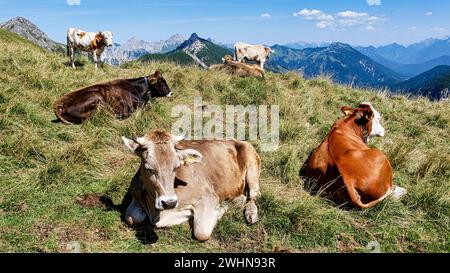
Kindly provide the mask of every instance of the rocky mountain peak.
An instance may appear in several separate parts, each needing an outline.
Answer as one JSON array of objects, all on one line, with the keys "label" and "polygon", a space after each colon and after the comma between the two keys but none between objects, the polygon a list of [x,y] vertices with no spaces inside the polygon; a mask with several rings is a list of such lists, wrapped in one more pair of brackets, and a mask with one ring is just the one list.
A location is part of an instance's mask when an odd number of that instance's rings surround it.
[{"label": "rocky mountain peak", "polygon": [[9,31],[15,33],[44,48],[50,51],[62,51],[62,46],[49,38],[42,30],[33,23],[25,18],[19,16],[11,19],[5,23],[0,26],[0,27]]}]

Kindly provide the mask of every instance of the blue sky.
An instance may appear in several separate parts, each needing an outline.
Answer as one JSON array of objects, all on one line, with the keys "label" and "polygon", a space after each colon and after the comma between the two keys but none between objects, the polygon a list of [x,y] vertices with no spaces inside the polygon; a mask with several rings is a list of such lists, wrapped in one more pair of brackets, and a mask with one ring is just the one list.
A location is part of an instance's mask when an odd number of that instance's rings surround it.
[{"label": "blue sky", "polygon": [[315,42],[329,42],[338,41],[356,45],[382,45],[394,42],[408,44],[432,37],[439,38],[450,35],[450,1],[445,0],[321,0],[146,0],[31,0],[0,0],[0,23],[16,16],[22,16],[29,19],[35,23],[54,40],[65,43],[66,28],[75,27],[88,31],[111,30],[115,35],[115,42],[122,43],[133,36],[149,41],[163,40],[176,33],[186,36],[194,32],[205,38],[210,37],[217,41],[226,42],[244,41],[271,45],[276,43],[281,44],[298,41]]}]

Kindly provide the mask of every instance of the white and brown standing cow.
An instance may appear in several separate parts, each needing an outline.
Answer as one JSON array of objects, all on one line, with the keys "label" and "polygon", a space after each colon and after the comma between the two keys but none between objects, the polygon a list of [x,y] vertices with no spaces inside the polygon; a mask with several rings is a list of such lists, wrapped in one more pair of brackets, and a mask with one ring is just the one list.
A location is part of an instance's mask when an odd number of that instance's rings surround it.
[{"label": "white and brown standing cow", "polygon": [[71,67],[75,68],[74,57],[75,49],[77,48],[83,51],[88,52],[92,54],[96,69],[101,61],[101,55],[106,47],[109,47],[113,45],[113,36],[112,32],[108,31],[94,32],[88,32],[84,31],[74,28],[69,28],[67,32],[67,53],[70,58]]},{"label": "white and brown standing cow", "polygon": [[268,47],[261,45],[252,45],[247,43],[241,42],[237,42],[234,46],[235,50],[235,54],[234,59],[239,62],[244,62],[245,59],[257,62],[261,69],[264,69],[264,65],[266,61],[270,56],[270,54],[276,52],[269,47]]},{"label": "white and brown standing cow", "polygon": [[141,159],[140,167],[131,182],[130,190],[133,200],[127,209],[125,219],[130,226],[139,226],[145,219],[149,218],[151,224],[158,228],[180,224],[193,218],[193,235],[197,240],[204,241],[209,239],[216,224],[228,208],[229,201],[246,200],[245,211],[246,220],[251,224],[257,222],[257,209],[255,200],[259,192],[260,158],[253,146],[247,142],[230,140],[183,140],[183,137],[176,137],[164,131],[158,130],[133,140],[122,137],[124,143],[127,148]]}]

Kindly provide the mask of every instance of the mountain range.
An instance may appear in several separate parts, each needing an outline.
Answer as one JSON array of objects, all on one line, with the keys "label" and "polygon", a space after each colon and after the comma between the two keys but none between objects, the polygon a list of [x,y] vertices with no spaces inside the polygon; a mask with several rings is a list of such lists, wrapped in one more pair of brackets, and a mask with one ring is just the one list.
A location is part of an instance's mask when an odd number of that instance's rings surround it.
[{"label": "mountain range", "polygon": [[[397,44],[379,47],[354,47],[341,43],[335,43],[327,44],[298,42],[289,44],[271,46],[276,51],[271,56],[266,64],[266,69],[276,73],[282,73],[292,71],[302,75],[306,78],[312,78],[321,75],[328,75],[336,82],[359,87],[386,88],[396,92],[427,96],[432,99],[447,98],[450,85],[450,37],[442,39],[431,39],[405,47]],[[115,44],[104,52],[103,60],[109,64],[116,65],[135,60],[146,62],[153,61],[168,61],[190,65],[196,64],[206,68],[213,64],[221,63],[224,55],[228,54],[233,55],[230,44],[215,44],[212,39],[201,38],[194,32],[186,41],[181,34],[172,35],[169,39],[155,42],[149,42],[133,37],[121,45]],[[20,35],[47,50],[60,53],[65,52],[65,46],[52,40],[33,23],[21,17],[16,17],[1,25],[0,27]]]},{"label": "mountain range", "polygon": [[309,42],[298,41],[296,42],[284,44],[285,47],[296,49],[314,48],[321,47],[326,47],[330,45],[330,43],[322,42],[323,43]]},{"label": "mountain range", "polygon": [[136,37],[132,37],[123,44],[115,44],[111,47],[107,48],[102,55],[103,61],[113,65],[119,65],[125,62],[132,61],[138,59],[143,56],[147,54],[156,53],[165,53],[175,49],[186,40],[181,34],[175,34],[166,40],[162,40],[154,42],[149,42],[141,40]]},{"label": "mountain range", "polygon": [[[269,69],[275,72],[294,71],[301,73],[305,78],[312,78],[323,74],[329,75],[336,81],[340,83],[356,85],[362,87],[379,87],[396,84],[404,79],[403,76],[382,65],[377,63],[345,43],[333,43],[326,47],[308,48],[300,50],[278,45],[272,47],[275,51],[267,63]],[[278,70],[281,66],[282,70]]]},{"label": "mountain range", "polygon": [[221,46],[215,44],[209,40],[201,38],[195,33],[193,33],[188,40],[185,41],[181,44],[174,50],[164,54],[147,54],[140,58],[141,61],[171,61],[176,62],[180,64],[197,64],[205,68],[206,68],[213,64],[221,63],[223,56],[228,54],[232,55],[233,53],[228,49]]},{"label": "mountain range", "polygon": [[443,39],[429,39],[407,46],[403,46],[395,43],[385,46],[375,47],[371,46],[367,47],[356,47],[354,48],[371,58],[375,61],[409,78],[416,76],[440,65],[450,65],[450,37],[446,37]]}]

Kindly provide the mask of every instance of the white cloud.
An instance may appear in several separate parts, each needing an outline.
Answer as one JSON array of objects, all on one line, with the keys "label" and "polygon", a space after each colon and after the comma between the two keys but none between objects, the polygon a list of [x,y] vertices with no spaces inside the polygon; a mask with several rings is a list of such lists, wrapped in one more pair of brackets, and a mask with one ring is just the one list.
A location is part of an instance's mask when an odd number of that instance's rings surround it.
[{"label": "white cloud", "polygon": [[442,32],[442,33],[446,32],[446,29],[442,27],[434,27],[430,29],[430,31],[435,32]]},{"label": "white cloud", "polygon": [[299,17],[303,17],[308,20],[319,20],[324,21],[333,20],[333,16],[326,14],[319,10],[312,10],[304,9],[300,11],[295,13],[294,12],[294,16]]},{"label": "white cloud", "polygon": [[424,15],[428,16],[432,16],[433,14],[433,12],[429,11]]},{"label": "white cloud", "polygon": [[411,26],[413,27],[409,27],[408,30],[409,31],[416,31],[417,29],[417,27],[415,26]]},{"label": "white cloud", "polygon": [[304,9],[300,11],[293,14],[297,17],[302,17],[307,20],[311,20],[318,21],[315,27],[322,29],[326,28],[330,28],[334,29],[346,27],[358,27],[363,28],[370,31],[374,31],[387,20],[385,17],[381,17],[373,16],[367,13],[362,13],[351,11],[343,11],[338,13],[334,15],[327,14],[319,10],[312,10]]},{"label": "white cloud", "polygon": [[81,5],[81,0],[66,0],[67,4],[72,6],[75,5],[79,5],[77,6]]},{"label": "white cloud", "polygon": [[377,5],[377,6],[381,5],[381,0],[367,0],[367,4],[371,6]]},{"label": "white cloud", "polygon": [[267,13],[264,13],[259,16],[262,18],[271,18],[271,14]]}]

